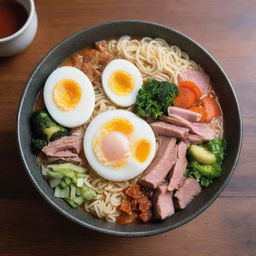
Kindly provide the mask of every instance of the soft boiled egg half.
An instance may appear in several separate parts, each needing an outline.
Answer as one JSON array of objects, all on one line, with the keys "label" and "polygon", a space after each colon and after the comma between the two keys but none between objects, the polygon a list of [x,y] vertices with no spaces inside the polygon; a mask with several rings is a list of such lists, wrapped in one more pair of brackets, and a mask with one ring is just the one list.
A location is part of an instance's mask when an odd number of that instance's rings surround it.
[{"label": "soft boiled egg half", "polygon": [[127,107],[135,103],[137,95],[139,90],[142,86],[143,82],[142,77],[137,67],[132,63],[126,60],[122,59],[117,59],[110,62],[105,68],[102,74],[102,84],[105,92],[109,99],[117,105],[123,107]]},{"label": "soft boiled egg half", "polygon": [[89,79],[83,72],[78,69],[73,67],[64,66],[57,69],[51,73],[46,82],[44,88],[44,101],[47,109],[50,114],[56,122],[66,127],[70,128],[79,126],[85,123],[90,117],[93,111],[95,103],[95,97],[93,87]]},{"label": "soft boiled egg half", "polygon": [[114,181],[122,181],[132,179],[144,171],[149,165],[153,159],[156,151],[156,138],[149,124],[130,111],[122,110],[112,110],[100,114],[93,119],[87,128],[84,138],[84,151],[87,159],[91,167],[101,176],[106,179]]}]

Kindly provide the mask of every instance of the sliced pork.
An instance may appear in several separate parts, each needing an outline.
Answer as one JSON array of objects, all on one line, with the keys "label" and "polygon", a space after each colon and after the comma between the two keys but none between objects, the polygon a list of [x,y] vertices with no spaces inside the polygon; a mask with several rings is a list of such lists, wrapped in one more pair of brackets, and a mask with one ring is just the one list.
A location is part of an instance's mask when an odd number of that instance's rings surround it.
[{"label": "sliced pork", "polygon": [[48,164],[55,163],[66,162],[75,164],[79,165],[83,164],[83,159],[77,155],[73,157],[47,157],[47,160]]},{"label": "sliced pork", "polygon": [[156,190],[153,197],[153,202],[155,217],[162,220],[174,214],[175,212],[173,202],[173,192],[168,191],[166,185],[160,185]]},{"label": "sliced pork", "polygon": [[[201,137],[202,140],[207,141],[213,140],[215,136],[214,131],[210,126],[210,124],[204,123],[194,123],[187,120],[182,117],[177,115],[172,114],[168,116],[161,116],[159,119],[162,121],[178,126],[180,126],[180,128],[184,128],[184,127],[190,130],[191,132],[192,133],[197,135]],[[187,138],[186,136],[185,140]]]},{"label": "sliced pork", "polygon": [[139,181],[139,183],[149,188],[155,188],[162,183],[164,179],[167,175],[176,161],[177,157],[176,139],[174,138],[164,136],[160,136],[160,141],[158,153],[154,160],[153,161],[149,166],[144,174]]},{"label": "sliced pork", "polygon": [[74,135],[69,136],[65,136],[59,139],[49,143],[49,144],[42,149],[42,150],[47,156],[51,156],[54,157],[58,151],[64,151],[68,150],[72,153],[74,153],[78,154],[81,152],[82,148],[82,140],[83,140],[82,136],[74,134]]},{"label": "sliced pork", "polygon": [[52,163],[53,162],[66,162],[81,163],[81,158],[79,157],[79,153],[80,153],[82,149],[82,145],[83,137],[82,135],[74,134],[70,136],[65,136],[59,139],[49,143],[49,144],[42,149],[42,152],[48,157],[48,161]]},{"label": "sliced pork", "polygon": [[[150,124],[152,128],[156,134],[166,136],[179,138],[184,140],[187,139],[189,131],[189,129],[181,127],[164,122],[154,122]],[[161,119],[162,117],[159,119]]]},{"label": "sliced pork", "polygon": [[194,196],[196,196],[201,190],[200,184],[198,182],[195,178],[190,177],[186,179],[183,185],[179,190],[175,192],[174,196],[175,200],[175,208],[183,209],[190,203]]},{"label": "sliced pork", "polygon": [[210,90],[210,79],[208,75],[205,72],[201,71],[191,70],[187,70],[180,73],[179,73],[178,77],[178,81],[179,83],[183,81],[191,81],[197,85],[200,89],[202,93],[203,94],[207,94]]},{"label": "sliced pork", "polygon": [[177,115],[187,120],[192,122],[196,122],[200,120],[201,119],[201,115],[198,113],[191,111],[187,109],[180,108],[178,107],[171,106],[169,107],[168,108],[168,115],[173,115],[171,114]]},{"label": "sliced pork", "polygon": [[192,134],[190,133],[188,136],[187,141],[192,144],[200,144],[206,141],[204,140],[198,135]]},{"label": "sliced pork", "polygon": [[190,144],[184,143],[182,140],[180,143],[179,141],[177,153],[178,157],[174,167],[172,171],[170,172],[170,176],[169,180],[168,189],[169,191],[173,191],[180,188],[183,184],[185,177],[184,179],[184,174],[187,166],[187,162],[186,155],[187,149],[189,145]]}]

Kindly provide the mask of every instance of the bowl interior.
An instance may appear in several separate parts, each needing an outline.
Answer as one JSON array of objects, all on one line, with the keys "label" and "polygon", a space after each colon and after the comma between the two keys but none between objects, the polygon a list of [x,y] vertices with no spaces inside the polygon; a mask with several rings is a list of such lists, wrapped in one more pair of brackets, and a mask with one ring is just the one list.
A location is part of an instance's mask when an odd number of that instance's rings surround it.
[{"label": "bowl interior", "polygon": [[[224,72],[215,60],[201,47],[196,43],[187,37],[169,28],[157,24],[139,21],[116,21],[97,25],[84,29],[72,35],[61,42],[46,55],[34,70],[26,86],[20,105],[17,122],[17,130],[20,153],[27,171],[34,184],[47,201],[63,214],[69,218],[86,227],[102,232],[116,235],[127,236],[144,236],[158,234],[175,228],[189,221],[206,209],[217,197],[224,188],[232,173],[235,167],[240,150],[241,140],[241,124],[240,113],[236,97],[230,83],[227,78]],[[73,209],[67,205],[64,200],[53,197],[53,191],[43,177],[35,158],[30,151],[30,147],[31,135],[29,125],[29,119],[32,112],[35,100],[50,73],[64,60],[77,51],[100,40],[120,37],[124,35],[129,35],[135,37],[142,37],[146,36],[162,38],[170,44],[176,45],[189,54],[192,59],[201,65],[210,76],[224,113],[224,122],[225,136],[228,142],[228,156],[224,159],[222,175],[209,188],[205,189],[189,204],[185,210],[177,211],[172,217],[168,218],[164,221],[141,225],[124,226],[103,221],[92,216],[78,209]]]}]

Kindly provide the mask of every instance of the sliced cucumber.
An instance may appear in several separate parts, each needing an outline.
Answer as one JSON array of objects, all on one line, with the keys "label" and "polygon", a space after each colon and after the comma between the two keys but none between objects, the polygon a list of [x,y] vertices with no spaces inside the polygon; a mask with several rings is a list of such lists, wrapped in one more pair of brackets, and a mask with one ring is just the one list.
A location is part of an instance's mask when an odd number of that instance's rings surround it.
[{"label": "sliced cucumber", "polygon": [[81,196],[77,197],[72,200],[79,205],[80,205],[84,202],[84,198]]},{"label": "sliced cucumber", "polygon": [[76,195],[79,196],[82,194],[81,188],[77,188],[76,191]]},{"label": "sliced cucumber", "polygon": [[216,159],[215,155],[207,150],[203,147],[198,145],[191,145],[189,149],[189,151],[192,157],[199,162],[205,164],[211,164],[215,162],[216,160]]},{"label": "sliced cucumber", "polygon": [[76,183],[77,187],[83,187],[84,182],[84,178],[78,178],[77,181],[77,185]]},{"label": "sliced cucumber", "polygon": [[48,171],[48,175],[53,178],[63,179],[61,178],[63,178],[63,174],[51,171]]},{"label": "sliced cucumber", "polygon": [[69,205],[70,205],[74,208],[75,208],[79,205],[75,202],[73,202],[75,201],[69,198],[65,198],[65,201],[69,203]]},{"label": "sliced cucumber", "polygon": [[53,178],[49,180],[49,184],[51,188],[55,188],[56,186],[60,184],[61,180],[62,179],[55,178]]},{"label": "sliced cucumber", "polygon": [[73,199],[76,197],[76,187],[73,185],[71,185],[70,188],[70,198]]},{"label": "sliced cucumber", "polygon": [[60,186],[63,188],[67,187],[68,186],[63,180],[60,182]]},{"label": "sliced cucumber", "polygon": [[86,200],[90,200],[94,199],[98,194],[93,190],[84,184],[84,180],[87,174],[85,175],[86,169],[80,166],[77,166],[70,163],[66,163],[64,164],[55,164],[47,166],[47,175],[49,179],[49,183],[52,188],[54,188],[54,196],[59,198],[63,198],[69,205],[75,208]]},{"label": "sliced cucumber", "polygon": [[70,190],[68,186],[64,188],[63,189],[58,186],[56,188],[55,186],[54,196],[60,198],[68,198],[69,196]]},{"label": "sliced cucumber", "polygon": [[68,170],[80,173],[85,173],[87,170],[83,167],[70,163],[65,163],[61,164],[58,164],[48,165],[47,168],[51,168],[53,171]]},{"label": "sliced cucumber", "polygon": [[94,199],[97,195],[97,193],[93,190],[88,187],[83,187],[82,191],[82,195],[85,200],[90,200]]},{"label": "sliced cucumber", "polygon": [[47,167],[43,166],[42,166],[41,170],[42,172],[43,177],[44,176],[48,176],[48,173],[49,169]]},{"label": "sliced cucumber", "polygon": [[70,185],[71,184],[71,180],[70,177],[64,177],[64,180],[67,185]]},{"label": "sliced cucumber", "polygon": [[57,172],[54,173],[59,173],[63,175],[65,177],[69,177],[71,181],[75,183],[76,185],[77,180],[76,173],[74,171],[66,170],[60,170]]},{"label": "sliced cucumber", "polygon": [[77,178],[84,178],[88,175],[82,173],[77,173]]}]

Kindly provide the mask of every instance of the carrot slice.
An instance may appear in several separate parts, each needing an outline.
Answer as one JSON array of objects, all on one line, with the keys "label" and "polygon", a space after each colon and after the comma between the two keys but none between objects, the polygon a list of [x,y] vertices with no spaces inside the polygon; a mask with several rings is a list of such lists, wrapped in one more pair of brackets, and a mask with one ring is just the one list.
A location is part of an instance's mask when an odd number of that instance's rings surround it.
[{"label": "carrot slice", "polygon": [[206,112],[207,116],[205,120],[205,122],[209,122],[212,121],[213,118],[221,116],[221,110],[218,104],[215,99],[207,96],[208,97],[204,97],[201,101],[202,105]]},{"label": "carrot slice", "polygon": [[178,87],[180,88],[185,87],[183,88],[187,88],[191,89],[195,94],[197,100],[198,99],[202,96],[202,93],[200,89],[196,84],[191,81],[183,81],[179,83]]},{"label": "carrot slice", "polygon": [[173,104],[174,106],[182,108],[187,108],[191,107],[194,102],[196,101],[196,97],[194,92],[190,89],[185,87],[180,87],[178,96],[174,99]]},{"label": "carrot slice", "polygon": [[201,114],[201,119],[197,122],[205,122],[205,121],[207,117],[207,115],[206,111],[201,107],[197,107],[195,106],[188,109],[194,112]]}]

